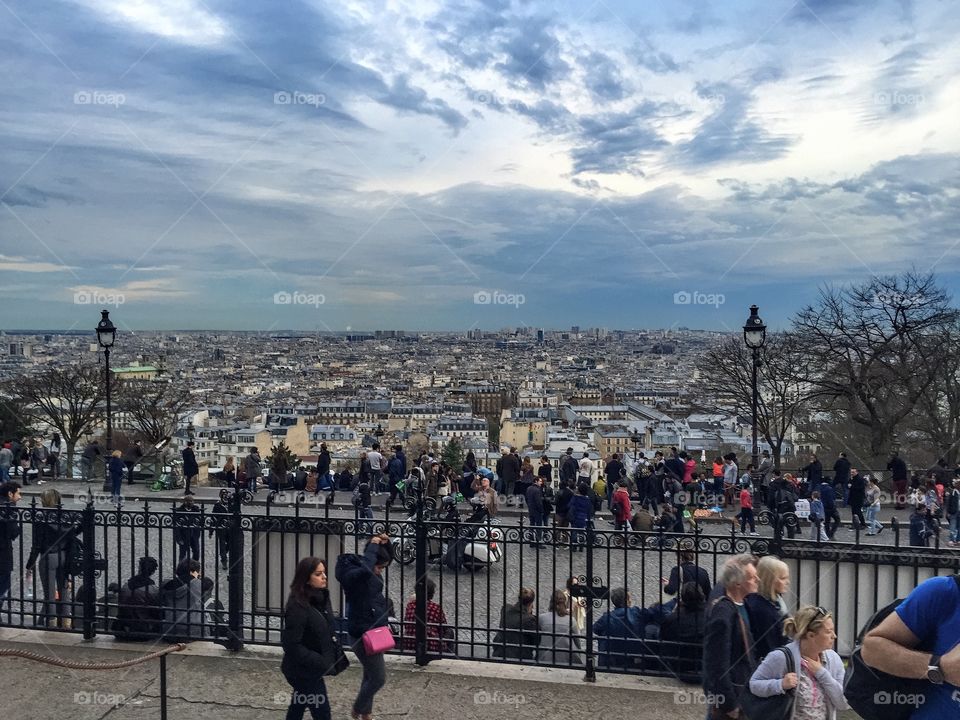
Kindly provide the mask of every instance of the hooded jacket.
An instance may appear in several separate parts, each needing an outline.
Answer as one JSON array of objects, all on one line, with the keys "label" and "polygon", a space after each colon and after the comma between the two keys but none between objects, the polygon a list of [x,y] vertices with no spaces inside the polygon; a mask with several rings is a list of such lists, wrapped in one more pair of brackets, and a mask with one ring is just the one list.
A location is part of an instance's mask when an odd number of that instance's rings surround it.
[{"label": "hooded jacket", "polygon": [[163,606],[163,634],[169,638],[199,638],[203,636],[204,611],[203,606],[203,595],[213,586],[210,579],[176,577],[163,583],[160,589],[160,600]]},{"label": "hooded jacket", "polygon": [[338,558],[335,573],[336,579],[340,582],[346,600],[347,630],[352,637],[359,638],[370,629],[388,625],[388,604],[383,594],[384,586],[382,578],[374,572],[377,556],[376,544],[370,543],[366,548],[363,555],[351,554],[343,554]]}]

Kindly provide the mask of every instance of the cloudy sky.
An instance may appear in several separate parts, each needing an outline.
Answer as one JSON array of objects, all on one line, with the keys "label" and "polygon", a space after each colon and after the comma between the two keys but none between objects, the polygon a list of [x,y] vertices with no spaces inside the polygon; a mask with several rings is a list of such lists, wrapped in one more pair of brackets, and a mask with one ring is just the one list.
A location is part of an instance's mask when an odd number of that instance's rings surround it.
[{"label": "cloudy sky", "polygon": [[660,1],[422,0],[0,0],[0,328],[92,328],[103,305],[123,328],[444,329],[589,326],[737,328],[755,301],[770,324],[781,325],[825,283],[850,282],[911,267],[938,272],[944,285],[955,286],[960,268],[960,18],[953,3],[915,0]]}]

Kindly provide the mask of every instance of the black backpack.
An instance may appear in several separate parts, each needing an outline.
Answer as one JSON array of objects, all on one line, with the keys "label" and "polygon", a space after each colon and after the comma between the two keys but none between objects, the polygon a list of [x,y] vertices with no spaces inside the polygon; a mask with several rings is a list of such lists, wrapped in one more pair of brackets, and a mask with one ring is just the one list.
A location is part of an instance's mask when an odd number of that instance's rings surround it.
[{"label": "black backpack", "polygon": [[[925,679],[911,679],[894,676],[871,667],[863,661],[861,652],[864,636],[876,627],[902,603],[904,599],[896,599],[873,615],[857,635],[855,648],[851,656],[844,683],[844,695],[852,709],[864,720],[908,720],[924,702],[931,683]],[[896,694],[900,696],[912,695],[917,698],[917,704],[883,702]],[[958,591],[958,602],[960,602],[960,575],[953,575]]]}]

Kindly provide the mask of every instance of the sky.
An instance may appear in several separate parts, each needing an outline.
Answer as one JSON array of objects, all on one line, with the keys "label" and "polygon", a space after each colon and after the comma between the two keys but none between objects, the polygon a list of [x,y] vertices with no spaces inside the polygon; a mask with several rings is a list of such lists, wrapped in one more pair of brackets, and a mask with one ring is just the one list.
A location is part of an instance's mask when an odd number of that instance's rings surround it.
[{"label": "sky", "polygon": [[956,286],[960,268],[960,18],[951,2],[910,0],[672,1],[409,0],[339,2],[335,0],[0,0],[0,329],[92,329],[104,307],[121,329],[471,330],[519,326],[738,329],[755,302],[770,327],[782,327],[823,288],[913,269],[934,272],[948,289]]}]

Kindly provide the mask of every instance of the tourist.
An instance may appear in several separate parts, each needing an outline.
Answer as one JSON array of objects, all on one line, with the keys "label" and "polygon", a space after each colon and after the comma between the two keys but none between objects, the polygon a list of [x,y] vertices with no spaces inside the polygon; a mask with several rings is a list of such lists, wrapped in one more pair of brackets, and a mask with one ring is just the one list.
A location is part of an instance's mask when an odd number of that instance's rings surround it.
[{"label": "tourist", "polygon": [[747,523],[750,527],[751,535],[758,536],[755,525],[753,502],[753,498],[749,484],[742,486],[740,492],[740,511],[739,515],[740,529],[741,534],[745,534]]},{"label": "tourist", "polygon": [[300,559],[295,572],[284,611],[281,641],[283,652],[281,671],[292,689],[291,699],[286,715],[286,720],[301,720],[308,708],[314,720],[330,720],[331,712],[324,676],[337,673],[344,668],[338,666],[342,653],[336,634],[336,618],[332,610],[325,562],[314,556]]},{"label": "tourist", "polygon": [[696,582],[685,582],[680,588],[677,605],[662,621],[659,632],[663,658],[671,671],[677,674],[700,675],[702,658],[702,645],[706,621],[705,616],[705,601],[706,597],[700,584]]},{"label": "tourist", "polygon": [[573,591],[574,586],[579,586],[579,578],[575,576],[570,576],[565,585],[565,591],[572,621],[578,633],[583,634],[586,627],[586,610],[587,598],[581,595],[575,595]]},{"label": "tourist", "polygon": [[[598,638],[598,667],[603,669],[628,668],[634,666],[634,658],[643,648],[642,640],[647,636],[648,625],[652,624],[654,611],[633,606],[631,594],[621,587],[611,589],[609,599],[613,606],[593,624],[593,632]],[[654,634],[652,627],[650,634]]]},{"label": "tourist", "polygon": [[864,505],[866,508],[866,519],[867,535],[878,535],[884,528],[882,523],[878,521],[877,517],[881,508],[881,498],[882,492],[880,488],[872,477],[868,475],[865,480],[866,486],[864,494]]},{"label": "tourist", "polygon": [[746,597],[757,590],[757,574],[754,556],[743,554],[731,557],[724,563],[717,582],[724,593],[708,606],[703,651],[703,691],[712,701],[711,711],[716,717],[727,716],[735,719],[739,713],[739,699],[744,692],[756,665],[749,619],[744,602]]},{"label": "tourist", "polygon": [[185,493],[190,495],[192,483],[197,480],[199,473],[199,469],[194,450],[194,440],[189,440],[186,447],[182,452],[182,465],[183,477],[185,484]]},{"label": "tourist", "polygon": [[157,637],[161,633],[160,622],[161,618],[159,593],[153,577],[159,566],[157,560],[149,555],[138,559],[137,572],[126,581],[119,591],[117,598],[118,610],[112,624],[111,630],[117,639],[130,640],[145,640]]},{"label": "tourist", "polygon": [[189,556],[194,560],[199,560],[200,554],[201,525],[200,508],[196,503],[192,494],[184,495],[181,505],[175,509],[174,518],[174,541],[178,548],[178,564]]},{"label": "tourist", "polygon": [[134,471],[135,467],[140,461],[144,454],[141,445],[139,441],[136,441],[127,447],[123,454],[123,461],[127,471],[127,484],[133,484],[134,480]]},{"label": "tourist", "polygon": [[863,508],[866,498],[866,484],[865,477],[855,468],[851,468],[849,491],[845,499],[851,511],[851,519],[853,528],[863,528],[868,526],[863,514]]},{"label": "tourist", "polygon": [[15,506],[21,498],[21,487],[19,483],[14,481],[8,481],[0,484],[0,609],[2,607],[6,598],[12,587],[11,580],[13,569],[13,543],[20,535],[20,525],[15,512]]},{"label": "tourist", "polygon": [[386,681],[386,668],[383,654],[367,654],[363,639],[364,633],[374,628],[388,626],[389,608],[384,592],[383,571],[394,561],[389,535],[381,534],[372,538],[365,548],[363,555],[343,554],[338,559],[336,576],[341,585],[346,602],[347,630],[352,648],[363,668],[363,674],[358,694],[353,704],[352,715],[354,719],[371,720],[375,694],[383,687]]},{"label": "tourist", "polygon": [[213,580],[201,577],[202,564],[195,558],[186,558],[179,562],[174,577],[162,584],[159,591],[163,614],[162,629],[164,638],[169,641],[197,639],[204,636],[204,600],[213,588]]},{"label": "tourist", "polygon": [[584,665],[584,659],[583,650],[584,642],[573,622],[569,609],[569,602],[565,590],[554,590],[549,605],[549,611],[538,616],[539,645],[536,659],[555,665]]},{"label": "tourist", "polygon": [[757,592],[747,596],[745,603],[747,609],[754,642],[754,651],[757,658],[761,659],[772,650],[785,644],[787,639],[782,630],[783,620],[789,615],[784,596],[790,585],[789,567],[775,556],[763,556],[757,563],[758,588]]},{"label": "tourist", "polygon": [[113,503],[121,503],[121,493],[125,466],[122,460],[122,454],[120,450],[115,450],[111,453],[111,457],[108,466],[108,471],[111,483]]},{"label": "tourist", "polygon": [[954,478],[952,481],[952,487],[947,493],[945,505],[948,522],[950,531],[948,545],[952,547],[956,546],[960,540],[960,478]]},{"label": "tourist", "polygon": [[680,552],[680,563],[672,568],[668,579],[661,577],[664,593],[671,596],[677,594],[683,584],[694,581],[701,590],[704,598],[709,597],[712,587],[708,571],[696,564],[696,557],[693,550],[685,549]]},{"label": "tourist", "polygon": [[876,627],[865,636],[862,647],[862,659],[869,667],[902,678],[929,680],[922,705],[913,712],[910,720],[939,720],[958,717],[957,694],[960,690],[960,606],[957,599],[960,592],[953,576],[932,577],[921,583]]},{"label": "tourist", "polygon": [[824,608],[805,606],[784,622],[784,631],[792,640],[784,649],[792,655],[794,672],[788,672],[787,658],[783,652],[770,652],[750,678],[749,686],[752,693],[760,697],[770,697],[795,689],[794,717],[806,720],[835,720],[837,713],[849,707],[843,695],[844,663],[833,647],[837,637],[832,616]]},{"label": "tourist", "polygon": [[62,498],[56,489],[46,489],[41,494],[41,505],[43,509],[43,518],[34,522],[32,530],[32,546],[26,565],[24,584],[29,587],[32,583],[34,566],[39,562],[40,579],[45,599],[40,616],[35,618],[35,624],[66,628],[70,628],[70,620],[67,608],[67,593],[71,578],[70,558],[74,556],[74,547],[81,530],[80,525],[72,525],[62,517]]},{"label": "tourist", "polygon": [[811,494],[809,519],[811,524],[811,539],[815,541],[826,542],[829,538],[824,528],[825,518],[826,520],[824,505],[821,499],[820,490],[814,490]]},{"label": "tourist", "polygon": [[570,499],[568,514],[570,527],[578,529],[571,533],[571,547],[576,551],[583,551],[586,544],[586,536],[583,530],[593,514],[593,504],[588,496],[590,486],[586,483],[580,483],[577,487],[577,494]]},{"label": "tourist", "polygon": [[578,464],[578,472],[577,483],[580,484],[586,483],[588,487],[591,483],[593,474],[595,467],[594,463],[590,458],[590,453],[585,451],[581,459]]},{"label": "tourist", "polygon": [[493,638],[492,656],[510,659],[533,659],[539,642],[539,625],[537,617],[533,614],[535,595],[534,589],[521,588],[517,603],[505,606],[501,612],[500,629]]},{"label": "tourist", "polygon": [[531,539],[530,546],[536,548],[543,547],[543,543],[547,519],[545,508],[543,481],[542,477],[534,477],[526,491],[525,500],[528,513],[531,533]]},{"label": "tourist", "polygon": [[[452,640],[454,636],[453,628],[449,626],[448,621],[441,606],[434,601],[436,590],[436,582],[428,576],[425,580],[427,600],[426,611],[427,620],[426,624],[427,652],[433,655],[439,655],[444,652],[453,653],[455,649]],[[411,651],[416,651],[416,595],[411,595],[404,609],[403,642],[404,649]]]},{"label": "tourist", "polygon": [[633,514],[629,494],[628,494],[625,480],[620,480],[617,484],[616,490],[613,494],[611,508],[613,512],[615,528],[618,531],[626,530],[628,527]]}]

